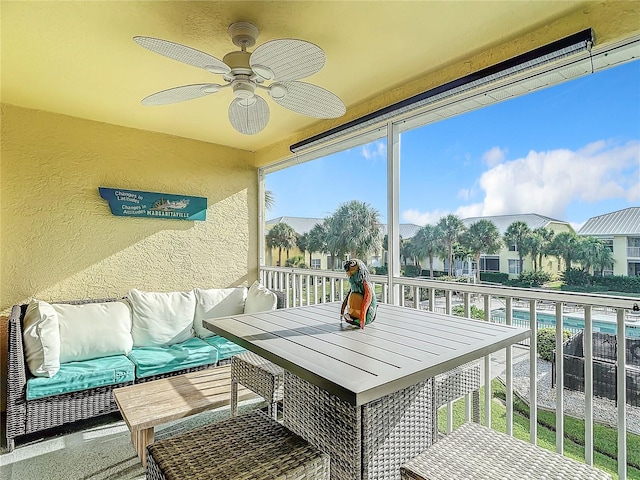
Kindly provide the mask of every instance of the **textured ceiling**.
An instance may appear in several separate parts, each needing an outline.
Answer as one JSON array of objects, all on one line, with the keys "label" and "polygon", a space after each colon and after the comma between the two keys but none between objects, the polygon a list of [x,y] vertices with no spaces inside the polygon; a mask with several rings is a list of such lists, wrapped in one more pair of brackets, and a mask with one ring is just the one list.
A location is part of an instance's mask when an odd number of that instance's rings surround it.
[{"label": "textured ceiling", "polygon": [[137,45],[131,38],[136,35],[152,36],[184,44],[221,58],[228,52],[236,49],[227,34],[228,25],[237,21],[251,21],[261,30],[257,44],[276,38],[300,38],[321,46],[326,52],[327,62],[321,71],[306,79],[337,94],[347,106],[347,114],[364,101],[384,97],[386,92],[423,75],[529,32],[589,3],[581,1],[354,1],[268,1],[246,2],[138,1],[3,1],[1,5],[1,99],[5,103],[134,128],[159,132],[254,151],[273,145],[321,121],[291,112],[267,98],[272,120],[258,135],[246,136],[236,132],[229,124],[226,111],[233,97],[230,90],[169,106],[144,107],[139,103],[142,98],[154,92],[176,86],[195,83],[221,82],[221,76],[157,55]]}]

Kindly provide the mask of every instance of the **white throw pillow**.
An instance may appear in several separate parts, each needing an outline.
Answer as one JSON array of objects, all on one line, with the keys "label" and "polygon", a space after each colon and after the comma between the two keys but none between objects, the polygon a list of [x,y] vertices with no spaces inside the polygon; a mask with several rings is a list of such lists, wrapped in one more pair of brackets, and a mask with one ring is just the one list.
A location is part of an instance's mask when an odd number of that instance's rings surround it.
[{"label": "white throw pillow", "polygon": [[122,354],[126,355],[131,351],[133,344],[131,329],[132,324],[130,307],[127,302],[121,301],[80,304],[53,304],[52,306],[58,315],[60,332],[60,363],[87,360],[102,357]]},{"label": "white throw pillow", "polygon": [[277,296],[257,281],[255,281],[248,290],[244,313],[255,313],[273,310],[275,310],[277,306]]},{"label": "white throw pillow", "polygon": [[193,337],[193,324],[196,303],[194,292],[145,292],[133,289],[128,292],[127,296],[131,303],[133,313],[132,320],[132,333],[134,346],[141,347],[168,345],[185,341]]},{"label": "white throw pillow", "polygon": [[203,326],[202,320],[241,314],[244,312],[247,290],[246,286],[237,288],[215,289],[203,289],[195,288],[196,307],[194,321],[194,328],[197,336],[204,338],[214,335],[214,333]]},{"label": "white throw pillow", "polygon": [[28,305],[23,322],[23,340],[28,368],[34,376],[45,377],[53,377],[58,371],[60,367],[60,338],[57,314],[49,303],[32,299]]}]

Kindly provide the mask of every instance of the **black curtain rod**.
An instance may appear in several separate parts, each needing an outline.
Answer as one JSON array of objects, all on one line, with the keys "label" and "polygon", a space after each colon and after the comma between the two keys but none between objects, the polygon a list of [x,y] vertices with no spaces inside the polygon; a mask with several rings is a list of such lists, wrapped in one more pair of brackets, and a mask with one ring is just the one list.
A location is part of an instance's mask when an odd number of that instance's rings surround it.
[{"label": "black curtain rod", "polygon": [[470,83],[531,61],[581,42],[593,42],[593,30],[589,28],[564,38],[488,67],[403,100],[361,117],[291,145],[289,150],[295,152],[307,145],[351,129],[359,125],[389,114],[406,107],[447,91]]}]

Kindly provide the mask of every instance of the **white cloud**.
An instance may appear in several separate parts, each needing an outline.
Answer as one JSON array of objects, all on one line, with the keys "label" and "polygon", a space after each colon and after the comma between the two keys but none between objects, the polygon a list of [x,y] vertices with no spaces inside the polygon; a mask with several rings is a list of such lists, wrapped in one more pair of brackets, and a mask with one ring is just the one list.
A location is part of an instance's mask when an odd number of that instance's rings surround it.
[{"label": "white cloud", "polygon": [[505,158],[508,151],[507,149],[502,149],[496,146],[497,147],[493,147],[482,155],[482,159],[489,167],[493,167],[502,162]]},{"label": "white cloud", "polygon": [[374,142],[376,143],[364,145],[361,150],[361,153],[364,158],[368,160],[378,157],[386,157],[386,144],[383,142]]},{"label": "white cloud", "polygon": [[623,198],[634,195],[637,185],[628,181],[628,174],[637,176],[640,163],[640,142],[635,141],[622,145],[609,145],[601,140],[576,151],[566,150],[557,150],[545,152],[530,151],[526,157],[502,163],[483,173],[479,181],[480,187],[485,193],[483,204],[482,215],[493,215],[534,212],[556,218],[564,219],[567,206],[576,199],[590,203],[612,198]]},{"label": "white cloud", "polygon": [[415,209],[409,209],[401,213],[401,220],[405,222],[410,223],[416,224],[422,226],[429,224],[435,225],[441,217],[446,215],[450,212],[445,211],[441,211],[437,210],[432,212],[421,212]]},{"label": "white cloud", "polygon": [[459,198],[466,201],[470,199],[473,195],[474,194],[473,189],[462,189],[458,191],[457,196]]},{"label": "white cloud", "polygon": [[[591,203],[614,198],[623,198],[631,202],[640,201],[640,141],[632,141],[622,145],[616,145],[600,140],[575,151],[564,149],[543,152],[531,151],[524,157],[494,165],[481,175],[477,185],[484,194],[482,202],[459,206],[454,212],[442,211],[422,212],[413,208],[401,213],[402,220],[420,225],[435,224],[444,214],[453,213],[462,218],[481,216],[526,213],[537,213],[562,220],[566,219],[567,207],[576,200]],[[471,189],[460,189],[458,196],[468,200],[477,191],[475,186]],[[496,147],[484,154],[483,158],[497,160],[501,151]],[[576,231],[583,225],[575,222],[574,227]]]}]

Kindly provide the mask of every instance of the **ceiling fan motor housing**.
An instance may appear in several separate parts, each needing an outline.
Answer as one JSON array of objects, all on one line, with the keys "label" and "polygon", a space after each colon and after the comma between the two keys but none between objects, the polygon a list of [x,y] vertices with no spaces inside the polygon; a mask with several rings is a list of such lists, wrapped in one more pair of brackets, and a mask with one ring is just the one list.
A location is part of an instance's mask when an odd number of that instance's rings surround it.
[{"label": "ceiling fan motor housing", "polygon": [[228,29],[228,33],[232,40],[233,44],[241,48],[249,48],[254,46],[259,35],[259,31],[256,26],[248,22],[237,22],[230,25]]}]

